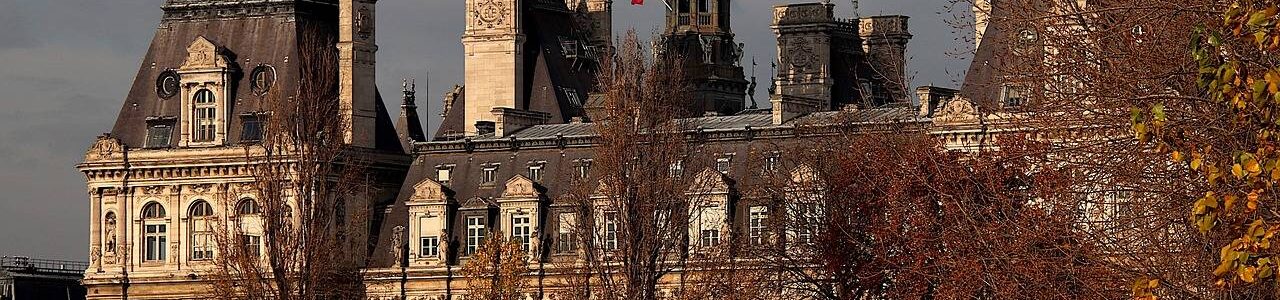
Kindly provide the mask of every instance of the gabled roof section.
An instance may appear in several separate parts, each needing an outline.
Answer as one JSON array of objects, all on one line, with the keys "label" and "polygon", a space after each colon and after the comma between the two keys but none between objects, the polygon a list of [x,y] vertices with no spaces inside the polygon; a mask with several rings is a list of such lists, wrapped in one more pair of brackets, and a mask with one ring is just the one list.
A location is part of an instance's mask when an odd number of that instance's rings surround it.
[{"label": "gabled roof section", "polygon": [[1013,27],[1009,19],[1010,13],[1006,5],[1001,5],[1001,1],[992,1],[989,22],[984,34],[980,45],[978,45],[960,90],[961,96],[972,100],[974,104],[980,107],[997,107],[1004,76],[1003,71],[1012,57],[1012,50],[1009,43],[1013,36]]},{"label": "gabled roof section", "polygon": [[542,189],[536,182],[523,175],[516,175],[508,180],[505,184],[501,198],[510,199],[514,199],[539,198],[542,194]]},{"label": "gabled roof section", "polygon": [[413,186],[413,193],[409,201],[416,202],[439,203],[445,203],[449,202],[451,192],[445,187],[435,180],[429,178],[425,178]]}]

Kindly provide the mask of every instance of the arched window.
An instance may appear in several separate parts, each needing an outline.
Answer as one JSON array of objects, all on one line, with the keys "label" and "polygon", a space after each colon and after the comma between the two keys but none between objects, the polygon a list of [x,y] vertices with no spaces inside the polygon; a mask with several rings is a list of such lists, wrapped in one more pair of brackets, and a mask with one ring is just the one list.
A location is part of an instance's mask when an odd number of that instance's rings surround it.
[{"label": "arched window", "polygon": [[166,215],[165,209],[159,203],[155,202],[151,202],[144,206],[142,211],[142,215],[143,219],[153,219],[164,218]]},{"label": "arched window", "polygon": [[144,219],[143,248],[143,260],[149,262],[164,261],[166,257],[167,241],[167,227],[163,219],[166,215],[164,208],[157,202],[151,202],[144,206],[142,212],[142,218]]},{"label": "arched window", "polygon": [[213,212],[211,205],[207,202],[202,200],[198,200],[191,205],[189,213],[191,217],[207,217],[212,216]]},{"label": "arched window", "polygon": [[207,142],[214,141],[216,133],[217,107],[214,93],[207,89],[200,89],[193,96],[193,119],[194,119],[192,131],[193,141],[198,142]]},{"label": "arched window", "polygon": [[259,214],[260,212],[257,202],[250,198],[245,198],[240,200],[236,207],[236,215],[244,215]]},{"label": "arched window", "polygon": [[189,239],[191,248],[190,257],[191,260],[207,260],[212,258],[213,254],[213,241],[214,239],[209,219],[213,216],[213,210],[211,205],[207,202],[203,200],[196,200],[190,207],[189,213],[188,228],[190,235]]}]

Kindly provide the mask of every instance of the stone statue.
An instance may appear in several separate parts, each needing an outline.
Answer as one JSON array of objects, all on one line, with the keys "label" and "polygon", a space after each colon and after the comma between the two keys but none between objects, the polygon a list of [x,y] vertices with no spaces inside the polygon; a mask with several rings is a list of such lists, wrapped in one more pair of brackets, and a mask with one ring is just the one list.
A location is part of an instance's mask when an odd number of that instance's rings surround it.
[{"label": "stone statue", "polygon": [[700,45],[704,54],[704,64],[712,64],[713,56],[713,46],[714,38],[706,36],[700,36],[699,39]]},{"label": "stone statue", "polygon": [[741,66],[741,61],[743,57],[744,53],[745,43],[739,43],[734,47],[731,58],[733,60],[734,66]]},{"label": "stone statue", "polygon": [[447,229],[442,229],[440,234],[439,247],[440,249],[439,254],[441,259],[447,258],[452,245],[452,241],[450,238],[449,233]]},{"label": "stone statue", "polygon": [[403,266],[405,245],[404,244],[405,226],[396,226],[393,230],[392,242],[393,248],[393,252],[395,259],[397,265]]}]

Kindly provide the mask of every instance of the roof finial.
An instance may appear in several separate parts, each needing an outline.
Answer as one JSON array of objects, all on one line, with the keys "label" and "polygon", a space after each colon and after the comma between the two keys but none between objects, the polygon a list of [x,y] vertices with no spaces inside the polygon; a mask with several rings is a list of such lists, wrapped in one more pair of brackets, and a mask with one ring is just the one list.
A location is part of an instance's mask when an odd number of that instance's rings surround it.
[{"label": "roof finial", "polygon": [[402,106],[415,106],[416,95],[416,79],[402,78],[402,87],[403,99]]}]

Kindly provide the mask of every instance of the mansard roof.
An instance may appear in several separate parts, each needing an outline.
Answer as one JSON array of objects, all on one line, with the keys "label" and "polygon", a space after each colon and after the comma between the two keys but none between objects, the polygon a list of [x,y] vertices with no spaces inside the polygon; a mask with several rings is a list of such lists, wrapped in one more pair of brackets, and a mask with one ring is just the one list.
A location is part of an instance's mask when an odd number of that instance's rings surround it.
[{"label": "mansard roof", "polygon": [[[550,124],[570,123],[573,118],[585,116],[583,105],[594,86],[595,59],[581,52],[576,57],[565,53],[561,42],[571,42],[583,47],[586,43],[585,34],[574,25],[574,16],[564,6],[564,1],[550,1],[540,0],[540,4],[526,8],[523,32],[527,33],[524,48],[526,70],[521,79],[526,83],[520,92],[526,103],[519,103],[517,109],[547,113],[551,115]],[[442,123],[434,135],[436,140],[457,138],[468,127],[476,124],[464,124],[466,104],[466,95],[460,95],[450,106],[449,110],[444,113]],[[575,94],[576,101],[570,98],[569,93]]]},{"label": "mansard roof", "polygon": [[1002,1],[992,1],[992,7],[989,12],[990,16],[980,44],[978,45],[961,87],[960,96],[970,99],[972,103],[978,106],[998,107],[1000,94],[1004,76],[1003,72],[1009,65],[1015,61],[1009,43],[1016,31],[1009,17],[1010,13],[1006,5],[1001,5]]},{"label": "mansard roof", "polygon": [[[148,120],[172,120],[181,118],[181,96],[162,98],[157,88],[158,81],[163,72],[182,69],[189,55],[189,48],[194,43],[212,45],[226,60],[227,67],[231,69],[229,109],[226,127],[227,144],[232,144],[239,141],[243,127],[242,117],[266,111],[266,94],[252,92],[248,78],[253,69],[259,66],[272,66],[277,78],[270,89],[280,91],[293,91],[297,89],[300,75],[298,54],[305,41],[299,41],[303,26],[313,26],[333,36],[337,34],[337,13],[336,0],[263,0],[259,1],[205,0],[168,0],[164,6],[165,16],[155,33],[110,134],[129,148],[144,147]],[[394,123],[378,95],[378,114],[376,136],[376,149],[392,152],[403,152],[394,129]],[[181,131],[173,130],[170,140],[177,141]],[[287,97],[292,92],[281,92]]]}]

